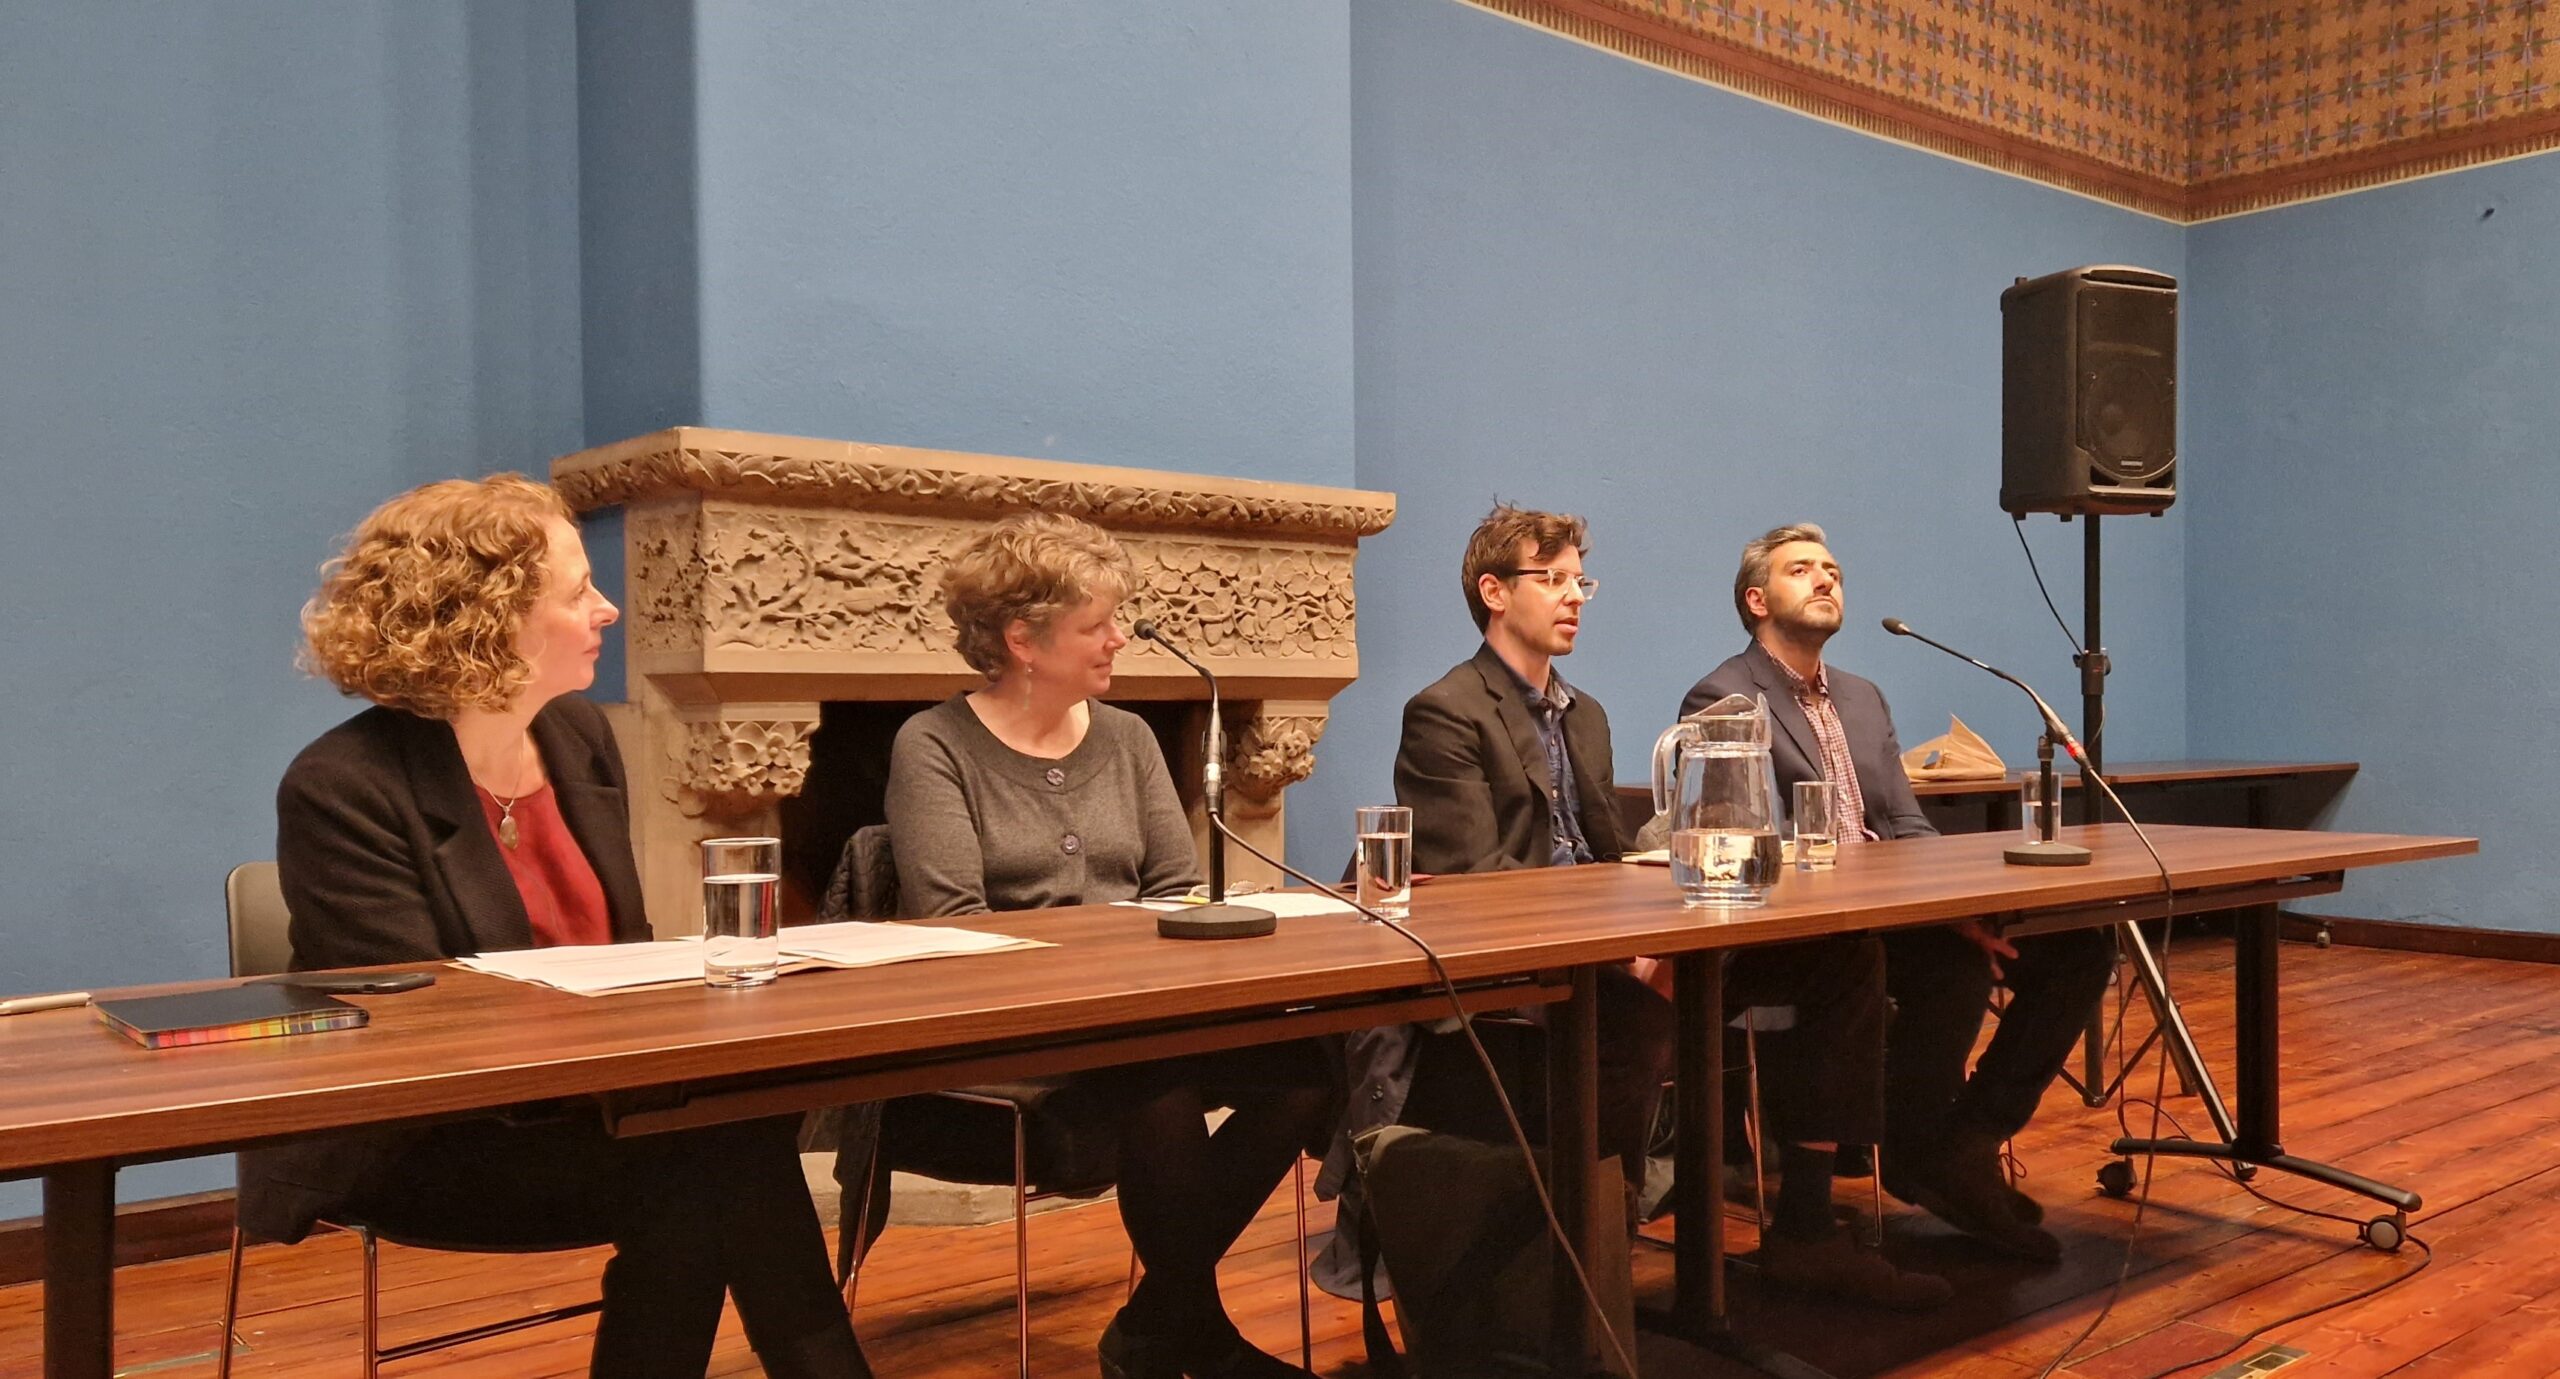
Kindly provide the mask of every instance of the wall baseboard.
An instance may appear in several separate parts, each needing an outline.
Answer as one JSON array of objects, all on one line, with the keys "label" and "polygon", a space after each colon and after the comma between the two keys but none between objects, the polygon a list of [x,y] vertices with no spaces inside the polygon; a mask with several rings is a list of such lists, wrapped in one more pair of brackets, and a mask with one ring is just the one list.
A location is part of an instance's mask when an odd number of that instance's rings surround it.
[{"label": "wall baseboard", "polygon": [[2316,942],[2324,931],[2333,943],[2352,946],[2535,963],[2560,963],[2560,934],[2497,930],[2327,916],[2287,911],[2284,917],[2282,936],[2289,940]]},{"label": "wall baseboard", "polygon": [[[115,1263],[118,1267],[227,1250],[234,1217],[232,1191],[217,1191],[124,1204],[117,1209]],[[40,1216],[0,1222],[0,1287],[40,1280],[43,1275],[43,1230]]]}]

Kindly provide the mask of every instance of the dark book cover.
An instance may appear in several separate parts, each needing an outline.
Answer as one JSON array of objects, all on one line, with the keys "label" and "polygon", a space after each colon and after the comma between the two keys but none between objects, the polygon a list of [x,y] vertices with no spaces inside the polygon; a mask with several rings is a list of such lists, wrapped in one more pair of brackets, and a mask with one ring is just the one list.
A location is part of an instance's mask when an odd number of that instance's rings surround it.
[{"label": "dark book cover", "polygon": [[251,984],[182,994],[96,1001],[93,1006],[100,1021],[148,1048],[177,1047],[355,1027],[368,1023],[366,1009],[320,993],[281,984]]}]

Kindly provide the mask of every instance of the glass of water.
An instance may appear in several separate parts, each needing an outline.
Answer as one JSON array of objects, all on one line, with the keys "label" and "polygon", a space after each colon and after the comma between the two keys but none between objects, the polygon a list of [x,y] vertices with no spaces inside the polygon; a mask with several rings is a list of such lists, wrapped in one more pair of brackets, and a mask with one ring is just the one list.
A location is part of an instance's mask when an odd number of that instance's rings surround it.
[{"label": "glass of water", "polygon": [[1800,780],[1794,784],[1792,814],[1796,868],[1801,871],[1826,870],[1836,865],[1838,842],[1838,824],[1835,816],[1837,796],[1833,783],[1827,780]]},{"label": "glass of water", "polygon": [[1402,806],[1359,807],[1355,813],[1357,898],[1360,904],[1388,918],[1401,919],[1409,917],[1412,869],[1412,810]]},{"label": "glass of water", "polygon": [[779,955],[778,924],[779,840],[768,836],[706,839],[702,844],[704,979],[709,986],[748,987],[769,983],[777,975]]}]

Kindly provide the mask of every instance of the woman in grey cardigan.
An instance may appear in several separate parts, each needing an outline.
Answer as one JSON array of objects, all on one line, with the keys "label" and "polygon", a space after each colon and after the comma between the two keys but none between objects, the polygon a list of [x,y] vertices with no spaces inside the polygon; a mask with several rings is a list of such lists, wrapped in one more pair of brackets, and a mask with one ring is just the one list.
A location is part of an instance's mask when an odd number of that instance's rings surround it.
[{"label": "woman in grey cardigan", "polygon": [[[1005,520],[955,553],[944,574],[944,595],[962,655],[989,683],[910,718],[894,741],[886,801],[904,906],[911,915],[943,916],[1178,895],[1198,876],[1190,830],[1152,732],[1139,717],[1101,703],[1124,637],[1117,612],[1135,579],[1127,555],[1111,536],[1075,518],[1034,513]],[[1117,1171],[1120,1209],[1145,1277],[1099,1341],[1101,1368],[1107,1379],[1310,1379],[1307,1372],[1251,1346],[1223,1310],[1214,1268],[1305,1149],[1329,1138],[1339,1100],[1319,1045],[1299,1042],[1115,1068],[1104,1073],[1121,1110]],[[1234,1111],[1212,1135],[1204,1116],[1221,1105]]]}]

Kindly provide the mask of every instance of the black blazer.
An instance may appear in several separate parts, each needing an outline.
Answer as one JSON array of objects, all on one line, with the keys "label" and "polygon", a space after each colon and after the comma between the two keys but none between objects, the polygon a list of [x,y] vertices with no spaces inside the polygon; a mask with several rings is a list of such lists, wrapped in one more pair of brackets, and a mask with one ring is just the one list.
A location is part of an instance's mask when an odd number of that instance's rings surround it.
[{"label": "black blazer", "polygon": [[[1554,853],[1549,804],[1555,788],[1533,716],[1508,665],[1487,645],[1406,703],[1394,776],[1397,802],[1414,809],[1414,868],[1425,873],[1464,873],[1548,866]],[[1628,848],[1614,793],[1612,753],[1606,711],[1594,697],[1568,685],[1574,699],[1564,716],[1564,731],[1579,800],[1581,827],[1596,859],[1614,859]]]},{"label": "black blazer", "polygon": [[[1826,667],[1831,698],[1845,732],[1864,805],[1864,827],[1880,839],[1934,835],[1938,832],[1922,813],[1904,767],[1888,704],[1874,683],[1834,667]],[[1772,754],[1783,811],[1791,809],[1792,789],[1797,781],[1822,778],[1819,749],[1811,726],[1796,701],[1791,675],[1757,642],[1724,662],[1691,689],[1680,705],[1684,717],[1729,694],[1765,695],[1778,730],[1772,733]]]},{"label": "black blazer", "polygon": [[[279,786],[277,858],[297,969],[425,962],[533,946],[529,918],[485,819],[450,725],[377,705],[324,734],[296,757]],[[584,699],[562,698],[538,713],[530,727],[563,817],[596,872],[617,942],[650,938],[631,846],[622,763],[603,713]],[[317,1137],[240,1154],[239,1213],[243,1227],[267,1239],[298,1240],[321,1215],[342,1205],[409,1144],[416,1132],[393,1129]]]}]

